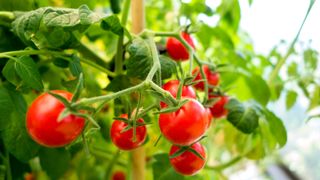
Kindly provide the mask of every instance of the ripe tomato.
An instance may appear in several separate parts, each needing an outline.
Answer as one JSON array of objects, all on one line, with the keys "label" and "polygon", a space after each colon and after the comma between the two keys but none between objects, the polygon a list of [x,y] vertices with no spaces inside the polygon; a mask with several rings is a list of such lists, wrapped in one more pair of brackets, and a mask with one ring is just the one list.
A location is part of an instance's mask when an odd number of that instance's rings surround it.
[{"label": "ripe tomato", "polygon": [[[193,175],[195,174],[204,167],[205,163],[205,161],[193,153],[187,150],[180,155],[173,158],[170,158],[170,162],[174,169],[179,173],[183,175]],[[198,152],[204,159],[206,159],[206,153],[204,147],[198,142],[191,146],[191,148]],[[169,155],[171,156],[172,155],[180,149],[180,147],[175,145],[172,145]]]},{"label": "ripe tomato", "polygon": [[28,173],[24,175],[24,180],[35,180],[36,178],[33,173]]},{"label": "ripe tomato", "polygon": [[217,102],[211,107],[210,108],[211,113],[214,118],[219,118],[224,116],[227,115],[228,110],[224,108],[225,104],[229,101],[229,97],[227,96],[220,96],[212,95],[214,96],[209,96],[209,98],[219,98]]},{"label": "ripe tomato", "polygon": [[[128,124],[124,122],[119,120],[115,120],[112,124],[111,129],[111,139],[112,141],[119,149],[124,150],[131,150],[136,148],[142,145],[144,142],[146,138],[147,134],[146,126],[144,125],[140,126],[136,126],[136,141],[133,141],[133,128],[130,129],[124,132],[121,131],[126,128]],[[129,117],[127,115],[127,114],[123,114],[119,117],[125,118]],[[141,118],[136,121],[142,123],[144,122],[142,118]]]},{"label": "ripe tomato", "polygon": [[[85,121],[83,118],[73,115],[69,115],[58,122],[58,118],[60,114],[66,107],[57,99],[48,93],[44,93],[36,98],[32,103],[29,108],[27,112],[26,121],[27,130],[33,140],[40,144],[44,146],[51,147],[59,147],[64,146],[70,143],[78,137],[82,131],[84,127]],[[73,95],[67,91],[61,90],[56,90],[52,91],[52,92],[60,95],[71,101]]]},{"label": "ripe tomato", "polygon": [[125,180],[126,178],[125,173],[122,171],[115,171],[112,176],[112,180]]},{"label": "ripe tomato", "polygon": [[[166,44],[166,48],[169,55],[173,60],[180,61],[184,61],[189,59],[189,54],[187,49],[178,39],[171,37],[169,37]],[[184,32],[181,33],[181,34],[183,38],[188,44],[194,48],[195,48],[195,46],[191,37],[188,33]]]},{"label": "ripe tomato", "polygon": [[[170,80],[162,86],[163,89],[169,92],[174,97],[176,97],[178,92],[179,84],[180,82],[177,80]],[[195,91],[192,86],[183,86],[182,88],[182,92],[181,97],[192,98],[192,99],[196,99],[196,95]],[[161,107],[165,107],[165,103],[161,102]]]},{"label": "ripe tomato", "polygon": [[212,119],[213,117],[211,113],[210,108],[206,108],[206,112],[209,120],[208,123],[208,128],[209,128],[212,122]]},{"label": "ripe tomato", "polygon": [[[203,66],[202,66],[204,73],[207,79],[209,85],[215,86],[218,85],[220,77],[219,73],[215,72],[212,72],[209,67],[210,66],[205,65]],[[197,67],[193,70],[192,74],[195,75],[196,73],[195,81],[203,79],[201,74],[200,69],[201,68]],[[196,89],[203,90],[204,90],[204,82],[200,82],[194,85]]]},{"label": "ripe tomato", "polygon": [[206,109],[198,101],[194,99],[190,99],[187,103],[182,106],[181,108],[174,112],[160,114],[159,119],[159,126],[162,133],[165,138],[174,144],[186,146],[191,144],[200,138],[204,134],[207,129],[209,122],[208,115]]}]

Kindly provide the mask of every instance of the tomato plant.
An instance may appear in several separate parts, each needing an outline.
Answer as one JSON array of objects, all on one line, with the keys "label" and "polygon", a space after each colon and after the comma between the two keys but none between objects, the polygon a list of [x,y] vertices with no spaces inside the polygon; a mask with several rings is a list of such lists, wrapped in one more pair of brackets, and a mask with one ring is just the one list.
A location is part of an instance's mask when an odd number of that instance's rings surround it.
[{"label": "tomato plant", "polygon": [[[193,175],[192,178],[218,177],[227,176],[225,169],[247,159],[259,160],[286,145],[287,133],[281,119],[269,109],[273,102],[278,100],[283,92],[288,94],[287,108],[293,107],[297,94],[285,86],[287,81],[278,73],[293,50],[294,41],[288,55],[274,63],[265,56],[256,53],[249,38],[239,29],[240,15],[240,6],[238,1],[222,0],[217,7],[211,7],[203,0],[193,0],[189,2],[172,0],[160,2],[155,0],[145,1],[144,5],[139,0],[107,1],[55,1],[43,0],[23,1],[0,1],[0,176],[9,179],[22,179],[26,173],[31,173],[37,179],[111,179],[115,169],[121,169],[129,179],[188,179],[183,175]],[[308,92],[314,84],[310,77],[303,79],[299,78],[299,69],[290,64],[288,76],[293,78],[309,99],[316,98],[317,93]],[[305,54],[308,63],[312,64],[317,54],[309,49]],[[218,17],[215,25],[200,19],[204,16],[208,19]],[[269,57],[280,57],[280,53],[274,50]],[[211,93],[224,91],[224,95]],[[316,107],[314,99],[310,107]]]}]

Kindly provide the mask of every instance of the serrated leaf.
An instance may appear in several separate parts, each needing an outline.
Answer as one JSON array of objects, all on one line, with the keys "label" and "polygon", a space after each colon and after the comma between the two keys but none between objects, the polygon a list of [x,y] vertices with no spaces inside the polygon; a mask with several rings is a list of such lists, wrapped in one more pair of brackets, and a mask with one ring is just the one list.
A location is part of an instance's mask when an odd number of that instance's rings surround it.
[{"label": "serrated leaf", "polygon": [[112,15],[102,19],[100,26],[101,24],[101,28],[107,31],[110,31],[119,36],[123,35],[124,31],[124,28],[123,28],[119,19],[116,15]]},{"label": "serrated leaf", "polygon": [[12,154],[19,160],[23,162],[28,162],[32,158],[36,156],[38,152],[39,146],[31,139],[26,130],[25,116],[27,107],[27,105],[22,95],[18,92],[14,90],[14,87],[9,87],[9,96],[11,100],[14,105],[13,110],[14,110],[7,118],[10,123],[2,132],[2,136],[4,144],[7,150]]},{"label": "serrated leaf", "polygon": [[10,118],[8,118],[13,111],[13,107],[14,107],[13,103],[10,98],[9,94],[5,88],[1,86],[0,87],[0,131],[7,128],[7,127],[10,123]]},{"label": "serrated leaf", "polygon": [[129,46],[128,45],[127,51],[129,52],[130,56],[130,57],[125,63],[127,70],[127,74],[128,76],[137,78],[141,79],[145,79],[151,68],[153,64],[152,56],[151,51],[146,41],[140,38],[135,38]]},{"label": "serrated leaf", "polygon": [[42,148],[39,152],[40,162],[42,169],[48,174],[50,178],[55,179],[59,179],[68,169],[71,158],[70,153],[63,148]]},{"label": "serrated leaf", "polygon": [[4,67],[2,71],[2,73],[4,76],[8,81],[16,86],[20,85],[21,79],[16,72],[15,67],[15,61],[11,59],[11,60],[8,61]]},{"label": "serrated leaf", "polygon": [[78,43],[77,39],[73,35],[74,32],[82,32],[87,29],[90,25],[95,23],[100,20],[99,16],[88,9],[87,5],[83,5],[78,9],[64,8],[46,7],[40,8],[35,10],[22,13],[13,21],[12,26],[13,32],[27,45],[41,49],[53,49],[73,47]]},{"label": "serrated leaf", "polygon": [[159,58],[161,66],[161,78],[164,79],[170,78],[172,75],[172,74],[176,73],[176,66],[177,66],[176,62],[165,56],[161,55],[160,54]]},{"label": "serrated leaf", "polygon": [[288,110],[292,108],[296,101],[298,94],[294,91],[288,91],[286,97],[286,109]]},{"label": "serrated leaf", "polygon": [[82,66],[81,66],[79,57],[78,57],[75,55],[72,56],[72,60],[69,64],[69,68],[72,74],[73,75],[77,77],[79,77],[79,76],[82,72]]},{"label": "serrated leaf", "polygon": [[107,92],[108,91],[116,92],[130,87],[131,85],[130,81],[128,76],[124,75],[121,75],[117,76],[113,79],[112,80],[108,85],[106,88]]},{"label": "serrated leaf", "polygon": [[43,86],[40,74],[38,70],[36,65],[31,57],[27,56],[20,56],[16,62],[15,60],[15,68],[17,73],[24,83],[33,88],[37,90],[42,91],[44,87]]},{"label": "serrated leaf", "polygon": [[256,109],[254,109],[250,107],[245,108],[240,102],[235,99],[231,99],[225,106],[226,110],[227,108],[228,110],[227,120],[236,127],[236,128],[244,133],[248,134],[253,132],[258,126],[258,118],[259,118],[255,110]]}]

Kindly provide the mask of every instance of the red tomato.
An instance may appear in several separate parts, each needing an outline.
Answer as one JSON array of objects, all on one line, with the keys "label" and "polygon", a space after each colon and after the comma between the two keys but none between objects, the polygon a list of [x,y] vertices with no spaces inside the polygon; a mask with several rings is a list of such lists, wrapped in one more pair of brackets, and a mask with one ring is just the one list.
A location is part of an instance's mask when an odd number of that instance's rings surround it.
[{"label": "red tomato", "polygon": [[[121,131],[126,128],[128,124],[124,122],[119,120],[115,120],[112,124],[111,131],[111,139],[112,141],[119,149],[124,150],[131,150],[136,148],[142,145],[144,142],[146,138],[147,134],[146,126],[145,125],[141,126],[136,126],[136,141],[133,141],[133,128],[130,129],[124,132]],[[125,118],[129,117],[127,115],[127,114],[123,114],[119,117]],[[144,122],[142,118],[141,118],[136,121],[142,123]]]},{"label": "red tomato", "polygon": [[[209,85],[215,86],[218,85],[220,77],[219,73],[215,72],[212,72],[209,67],[210,66],[205,65],[203,66],[202,66],[204,73],[207,79]],[[201,80],[203,79],[201,74],[200,69],[201,68],[197,67],[193,70],[192,74],[194,75],[196,74],[195,82],[197,80]],[[200,82],[194,85],[196,89],[203,90],[204,90],[204,82]]]},{"label": "red tomato", "polygon": [[[174,169],[179,173],[183,175],[193,175],[195,174],[204,167],[205,163],[205,161],[193,153],[187,150],[187,151],[176,157],[172,158],[170,158],[170,162]],[[204,159],[206,159],[206,153],[204,147],[198,142],[191,146],[191,148],[198,152]],[[180,147],[175,145],[172,145],[169,155],[171,156],[172,155],[180,149]]]},{"label": "red tomato", "polygon": [[[169,92],[174,97],[176,97],[178,92],[179,84],[180,82],[177,80],[170,80],[162,86],[163,89]],[[196,95],[195,91],[192,86],[183,86],[182,88],[182,92],[181,96],[184,97],[189,98],[196,99]],[[161,102],[161,107],[165,107],[165,103]]]},{"label": "red tomato", "polygon": [[35,180],[36,178],[33,173],[27,173],[26,175],[25,173],[24,180]]},{"label": "red tomato", "polygon": [[206,108],[206,112],[209,120],[208,124],[208,128],[209,128],[212,122],[212,119],[213,117],[211,113],[210,108]]},{"label": "red tomato", "polygon": [[182,106],[181,108],[174,112],[160,114],[159,119],[159,126],[162,133],[165,138],[174,144],[186,146],[191,144],[200,138],[204,134],[207,129],[209,122],[208,115],[206,109],[198,101],[194,99],[190,99],[187,103]]},{"label": "red tomato", "polygon": [[114,172],[112,176],[112,180],[125,180],[126,178],[125,173],[121,171],[118,171]]},{"label": "red tomato", "polygon": [[209,96],[209,98],[219,98],[219,100],[211,107],[210,108],[211,113],[214,118],[219,118],[224,116],[227,115],[228,110],[224,108],[225,104],[229,101],[229,97],[227,96],[220,96],[212,95],[214,96]]},{"label": "red tomato", "polygon": [[[73,115],[69,115],[58,122],[58,117],[65,107],[60,101],[48,93],[44,93],[36,98],[32,103],[29,108],[27,112],[26,121],[27,130],[33,140],[42,145],[48,147],[59,147],[64,146],[70,143],[78,137],[82,131],[84,127],[85,121],[83,118]],[[61,90],[56,90],[52,91],[52,92],[60,95],[71,101],[73,95],[67,91]]]},{"label": "red tomato", "polygon": [[[189,59],[189,54],[187,49],[180,41],[175,38],[171,37],[169,37],[167,41],[166,48],[169,55],[173,60],[180,61],[184,61]],[[188,44],[194,48],[195,48],[195,46],[191,37],[188,33],[184,32],[181,33],[181,34],[183,38]]]}]

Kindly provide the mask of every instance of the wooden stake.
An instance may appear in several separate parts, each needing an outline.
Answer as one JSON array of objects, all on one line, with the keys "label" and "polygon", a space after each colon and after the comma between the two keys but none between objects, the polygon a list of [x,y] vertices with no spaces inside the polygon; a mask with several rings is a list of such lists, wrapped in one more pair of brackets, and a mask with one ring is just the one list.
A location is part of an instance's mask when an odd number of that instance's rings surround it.
[{"label": "wooden stake", "polygon": [[[146,169],[145,171],[146,165],[146,156],[145,149],[144,147],[140,147],[132,151],[132,179],[135,180],[145,180],[146,174]],[[132,30],[131,30],[134,34],[138,34],[139,33],[144,29],[145,25],[145,17],[144,4],[144,0],[131,0],[131,8],[132,26]]]}]

